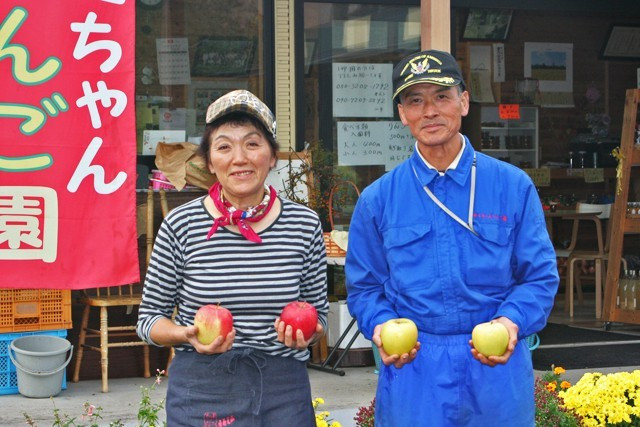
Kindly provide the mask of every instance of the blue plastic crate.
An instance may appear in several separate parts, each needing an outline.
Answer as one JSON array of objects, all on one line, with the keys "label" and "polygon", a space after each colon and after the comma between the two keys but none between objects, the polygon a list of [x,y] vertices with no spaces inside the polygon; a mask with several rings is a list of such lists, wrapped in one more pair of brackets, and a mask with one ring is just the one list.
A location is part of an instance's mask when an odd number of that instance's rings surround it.
[{"label": "blue plastic crate", "polygon": [[[67,335],[67,329],[58,329],[60,330],[38,331],[30,332],[10,333],[0,334],[0,395],[17,394],[18,390],[16,367],[9,358],[10,344],[14,339],[30,335],[44,335],[57,336],[65,339]],[[62,389],[66,389],[66,371],[63,375]]]}]

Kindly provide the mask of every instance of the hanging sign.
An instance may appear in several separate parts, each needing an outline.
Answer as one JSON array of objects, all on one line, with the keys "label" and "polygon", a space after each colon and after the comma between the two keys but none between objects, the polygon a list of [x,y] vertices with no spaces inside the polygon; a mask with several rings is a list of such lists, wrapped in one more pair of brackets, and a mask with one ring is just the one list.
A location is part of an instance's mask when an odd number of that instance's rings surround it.
[{"label": "hanging sign", "polygon": [[520,113],[520,104],[500,104],[498,109],[499,113],[499,118],[502,120],[518,120],[521,118]]},{"label": "hanging sign", "polygon": [[135,2],[122,0],[69,0],[51,1],[3,0],[0,4],[0,81],[2,85],[0,104],[0,269],[2,276],[0,288],[42,288],[75,289],[131,283],[139,280],[136,227],[135,184],[136,137],[135,132],[134,91]]},{"label": "hanging sign", "polygon": [[529,175],[533,182],[536,187],[549,187],[551,184],[551,177],[549,168],[527,168],[523,170]]}]

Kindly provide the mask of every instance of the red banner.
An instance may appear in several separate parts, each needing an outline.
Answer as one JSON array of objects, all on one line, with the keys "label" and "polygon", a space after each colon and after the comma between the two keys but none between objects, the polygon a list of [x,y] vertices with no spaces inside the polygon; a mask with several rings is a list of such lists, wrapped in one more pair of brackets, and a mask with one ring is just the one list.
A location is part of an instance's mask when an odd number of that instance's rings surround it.
[{"label": "red banner", "polygon": [[0,190],[0,287],[78,289],[131,283],[139,280],[136,222],[135,165],[136,161],[134,96],[135,0],[65,0],[61,1],[1,0],[0,6]]}]

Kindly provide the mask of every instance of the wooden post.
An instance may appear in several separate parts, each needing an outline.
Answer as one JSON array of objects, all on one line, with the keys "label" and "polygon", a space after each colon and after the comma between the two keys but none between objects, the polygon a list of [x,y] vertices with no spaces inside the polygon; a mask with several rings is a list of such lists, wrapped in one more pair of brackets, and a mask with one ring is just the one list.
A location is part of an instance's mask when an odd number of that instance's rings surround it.
[{"label": "wooden post", "polygon": [[451,50],[451,19],[450,17],[451,13],[450,0],[421,0],[421,47],[423,50],[430,49],[436,49],[448,52]]}]

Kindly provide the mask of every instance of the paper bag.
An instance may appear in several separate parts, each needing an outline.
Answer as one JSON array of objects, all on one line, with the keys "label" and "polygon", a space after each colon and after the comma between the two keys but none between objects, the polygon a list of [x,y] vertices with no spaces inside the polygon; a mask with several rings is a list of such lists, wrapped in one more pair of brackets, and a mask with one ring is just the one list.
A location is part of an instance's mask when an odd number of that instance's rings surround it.
[{"label": "paper bag", "polygon": [[176,188],[177,190],[181,190],[188,184],[204,189],[209,189],[216,181],[215,175],[211,174],[204,159],[196,154],[197,144],[187,142],[173,143],[170,144],[159,142],[156,151],[156,156],[155,163],[158,168]]}]

